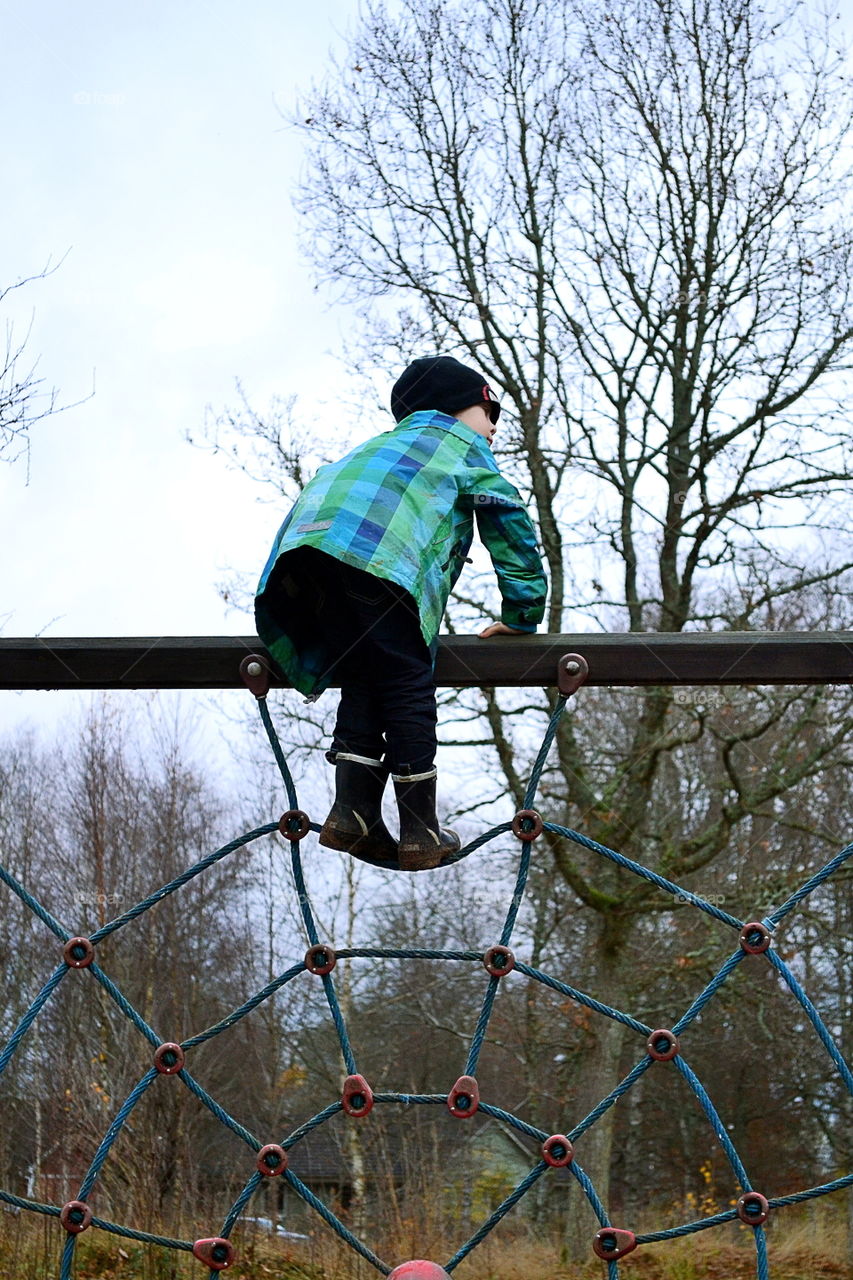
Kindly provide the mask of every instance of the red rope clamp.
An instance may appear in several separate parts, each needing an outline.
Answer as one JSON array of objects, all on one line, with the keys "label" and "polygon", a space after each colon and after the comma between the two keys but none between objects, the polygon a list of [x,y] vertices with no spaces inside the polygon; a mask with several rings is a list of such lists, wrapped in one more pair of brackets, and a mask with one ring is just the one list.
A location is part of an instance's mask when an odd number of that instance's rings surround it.
[{"label": "red rope clamp", "polygon": [[566,1167],[572,1162],[574,1155],[573,1146],[567,1137],[561,1134],[554,1134],[545,1140],[542,1145],[542,1159],[550,1166],[555,1168]]},{"label": "red rope clamp", "polygon": [[87,1229],[92,1221],[93,1214],[89,1205],[85,1202],[78,1200],[74,1200],[65,1204],[60,1212],[59,1218],[61,1224],[69,1234],[76,1235]]},{"label": "red rope clamp", "polygon": [[231,1265],[235,1257],[234,1247],[229,1240],[220,1237],[197,1240],[193,1245],[192,1252],[195,1258],[216,1271],[224,1270]]},{"label": "red rope clamp", "polygon": [[494,977],[500,978],[514,969],[515,965],[515,958],[513,952],[508,948],[502,945],[497,945],[488,949],[483,956],[483,963],[487,971]]},{"label": "red rope clamp", "polygon": [[180,1044],[172,1042],[165,1042],[158,1047],[154,1056],[154,1065],[159,1073],[170,1076],[177,1074],[183,1069],[185,1062],[185,1054]]},{"label": "red rope clamp", "polygon": [[646,1047],[648,1054],[656,1061],[664,1062],[672,1060],[679,1053],[679,1044],[677,1036],[671,1031],[666,1029],[660,1029],[653,1031],[647,1042]]},{"label": "red rope clamp", "polygon": [[342,1106],[345,1113],[356,1118],[360,1118],[367,1115],[372,1110],[374,1103],[374,1094],[363,1075],[355,1074],[346,1078],[343,1089]]},{"label": "red rope clamp", "polygon": [[606,1226],[597,1232],[593,1241],[593,1250],[598,1257],[608,1261],[616,1260],[636,1249],[636,1238],[634,1233],[630,1231]]},{"label": "red rope clamp", "polygon": [[463,1075],[456,1082],[447,1099],[447,1105],[452,1115],[458,1118],[467,1118],[473,1115],[478,1109],[480,1100],[478,1083],[474,1077]]},{"label": "red rope clamp", "polygon": [[250,654],[240,663],[240,674],[244,682],[257,699],[265,698],[270,688],[271,673],[266,661],[261,655]]},{"label": "red rope clamp", "polygon": [[279,820],[279,831],[287,839],[291,841],[300,841],[310,832],[311,826],[310,819],[305,812],[297,809],[293,809],[285,812]]},{"label": "red rope clamp", "polygon": [[762,922],[750,922],[745,925],[739,934],[739,942],[742,949],[748,954],[761,954],[768,949],[772,941],[772,936],[768,928]]},{"label": "red rope clamp", "polygon": [[512,822],[512,833],[523,841],[528,842],[535,840],[542,832],[544,824],[540,815],[535,810],[522,810],[517,812]]},{"label": "red rope clamp", "polygon": [[89,966],[93,962],[95,954],[95,947],[87,937],[72,937],[65,944],[63,948],[63,957],[66,963],[70,968],[81,969]]},{"label": "red rope clamp", "polygon": [[568,697],[575,693],[587,679],[589,671],[588,663],[580,654],[570,653],[560,658],[558,665],[558,685],[561,695]]},{"label": "red rope clamp", "polygon": [[311,947],[306,953],[304,961],[306,969],[311,973],[319,976],[323,976],[331,972],[335,966],[337,957],[333,949],[323,944],[318,944]]},{"label": "red rope clamp", "polygon": [[737,1216],[746,1224],[754,1227],[762,1225],[768,1218],[770,1210],[769,1202],[762,1194],[752,1191],[741,1196],[736,1205]]},{"label": "red rope clamp", "polygon": [[266,1177],[276,1176],[284,1172],[288,1164],[287,1152],[279,1145],[270,1143],[262,1147],[257,1155],[256,1166],[259,1172]]}]

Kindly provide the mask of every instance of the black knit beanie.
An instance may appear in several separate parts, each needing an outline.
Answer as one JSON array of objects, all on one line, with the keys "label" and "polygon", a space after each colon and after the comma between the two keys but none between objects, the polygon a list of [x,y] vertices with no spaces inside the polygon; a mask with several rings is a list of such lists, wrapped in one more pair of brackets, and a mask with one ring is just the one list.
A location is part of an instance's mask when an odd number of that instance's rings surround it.
[{"label": "black knit beanie", "polygon": [[451,415],[479,403],[488,403],[493,423],[499,419],[500,407],[494,392],[480,373],[464,365],[453,357],[438,356],[417,358],[407,367],[391,390],[391,410],[396,422],[400,422],[410,414],[419,410],[436,410]]}]

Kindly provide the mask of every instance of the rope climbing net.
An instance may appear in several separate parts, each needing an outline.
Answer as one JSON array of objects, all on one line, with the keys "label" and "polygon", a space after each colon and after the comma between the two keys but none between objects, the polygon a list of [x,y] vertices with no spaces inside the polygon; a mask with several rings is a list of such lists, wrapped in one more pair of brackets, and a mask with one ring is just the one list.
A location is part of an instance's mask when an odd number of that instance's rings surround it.
[{"label": "rope climbing net", "polygon": [[[73,1201],[60,1205],[42,1203],[0,1190],[0,1202],[59,1220],[66,1233],[59,1280],[72,1280],[77,1239],[90,1225],[128,1239],[192,1253],[215,1276],[235,1262],[236,1252],[229,1235],[265,1180],[279,1176],[355,1252],[392,1280],[435,1280],[452,1272],[552,1168],[569,1169],[600,1225],[591,1242],[595,1254],[608,1264],[608,1280],[618,1280],[618,1260],[644,1244],[690,1235],[738,1219],[753,1229],[758,1280],[769,1277],[765,1222],[772,1211],[853,1185],[853,1173],[784,1197],[769,1198],[752,1186],[748,1172],[705,1088],[684,1057],[680,1038],[744,961],[771,965],[800,1006],[852,1097],[853,1075],[819,1013],[774,945],[775,928],[853,855],[852,842],[798,888],[782,905],[759,921],[742,921],[648,868],[568,828],[544,820],[533,808],[543,768],[566,704],[587,676],[584,658],[570,653],[558,663],[559,694],[530,776],[522,808],[510,822],[493,827],[454,855],[456,861],[510,831],[518,843],[518,866],[514,890],[498,941],[486,951],[364,948],[337,949],[320,937],[305,885],[301,841],[319,827],[299,808],[295,786],[267,705],[270,674],[263,658],[251,654],[241,665],[242,677],[254,696],[284,784],[289,808],[279,820],[256,828],[213,852],[88,937],[74,936],[2,865],[0,877],[59,941],[61,960],[0,1052],[0,1075],[4,1072],[24,1037],[71,970],[86,970],[150,1045],[150,1064],[114,1116],[97,1149]],[[441,1264],[419,1260],[391,1266],[378,1257],[290,1168],[288,1153],[315,1130],[340,1113],[358,1119],[377,1106],[444,1106],[457,1119],[480,1114],[498,1119],[538,1145],[539,1157],[514,1189],[447,1261]],[[163,1041],[97,962],[98,945],[223,858],[276,831],[289,840],[293,877],[308,946],[305,956],[212,1027],[179,1043]],[[545,830],[556,833],[708,915],[732,932],[734,946],[705,987],[670,1028],[655,1028],[518,959],[510,948],[528,880],[533,845]],[[730,1209],[657,1232],[638,1234],[612,1223],[599,1194],[574,1153],[574,1146],[640,1078],[659,1061],[673,1064],[704,1114],[742,1194]],[[247,1181],[225,1215],[219,1234],[191,1241],[155,1235],[93,1215],[90,1203],[110,1154],[141,1099],[164,1076],[175,1077],[247,1148],[251,1158]],[[638,1060],[619,1084],[567,1132],[548,1134],[480,1096],[476,1071],[501,983],[512,970],[605,1018],[616,1020],[637,1037]],[[336,990],[334,968],[343,958],[464,962],[485,967],[484,995],[462,1075],[447,1094],[374,1093],[358,1067]],[[262,1141],[223,1108],[194,1078],[187,1064],[194,1049],[225,1031],[306,972],[321,979],[347,1074],[341,1095],[279,1141]]]}]

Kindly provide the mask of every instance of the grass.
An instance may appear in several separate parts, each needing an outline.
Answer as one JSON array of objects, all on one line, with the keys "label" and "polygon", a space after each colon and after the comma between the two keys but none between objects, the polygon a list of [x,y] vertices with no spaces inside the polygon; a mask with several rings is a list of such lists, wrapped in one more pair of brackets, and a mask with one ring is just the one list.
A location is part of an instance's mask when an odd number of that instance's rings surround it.
[{"label": "grass", "polygon": [[[620,1280],[754,1280],[756,1269],[751,1229],[732,1226],[640,1248],[619,1263]],[[238,1280],[376,1280],[379,1272],[340,1243],[335,1235],[319,1226],[309,1242],[294,1244],[260,1235],[236,1237],[238,1260],[223,1274]],[[772,1280],[853,1280],[853,1264],[846,1259],[846,1235],[839,1213],[813,1209],[799,1214],[789,1211],[768,1223],[768,1248]],[[511,1238],[506,1230],[490,1237],[454,1270],[454,1280],[606,1280],[607,1267],[593,1259],[586,1265],[569,1264],[557,1243],[524,1226]],[[76,1251],[75,1280],[202,1280],[207,1271],[187,1253],[145,1246],[93,1229],[80,1236]],[[54,1220],[27,1214],[0,1213],[0,1280],[57,1280],[65,1233]],[[393,1262],[421,1256],[445,1261],[449,1252],[438,1233],[404,1232],[395,1238],[388,1234],[376,1251]]]}]

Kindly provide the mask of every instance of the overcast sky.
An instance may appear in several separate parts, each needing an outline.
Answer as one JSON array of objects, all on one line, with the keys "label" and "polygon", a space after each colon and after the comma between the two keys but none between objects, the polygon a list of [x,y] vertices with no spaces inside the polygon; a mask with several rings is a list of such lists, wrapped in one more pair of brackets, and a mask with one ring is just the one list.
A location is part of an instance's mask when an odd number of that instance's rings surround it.
[{"label": "overcast sky", "polygon": [[[282,512],[257,502],[259,489],[185,441],[186,432],[199,433],[207,407],[234,404],[237,377],[258,409],[275,394],[314,398],[341,375],[333,355],[347,317],[315,290],[310,267],[299,252],[292,194],[302,161],[302,140],[285,122],[300,89],[326,74],[329,48],[340,48],[357,12],[356,0],[203,0],[144,4],[20,0],[3,8],[0,71],[5,177],[0,223],[0,288],[58,262],[56,271],[7,297],[1,320],[13,320],[20,338],[33,320],[27,353],[64,403],[85,402],[34,427],[29,465],[0,466],[0,635],[13,636],[194,635],[251,632],[252,616],[227,611],[215,589],[227,569],[259,573]],[[10,724],[43,699],[1,697],[0,723]]]}]

